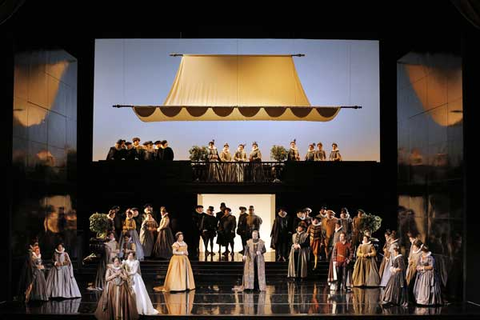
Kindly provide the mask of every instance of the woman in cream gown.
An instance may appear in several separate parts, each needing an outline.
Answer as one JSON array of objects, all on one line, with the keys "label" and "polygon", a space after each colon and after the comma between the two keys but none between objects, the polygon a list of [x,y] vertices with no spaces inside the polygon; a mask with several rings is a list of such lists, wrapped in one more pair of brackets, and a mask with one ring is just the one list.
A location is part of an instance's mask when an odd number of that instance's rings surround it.
[{"label": "woman in cream gown", "polygon": [[165,292],[174,291],[178,291],[195,290],[195,283],[191,266],[188,256],[188,246],[183,240],[183,232],[177,232],[176,237],[177,241],[172,245],[173,251],[173,255],[170,261],[163,288],[155,288],[156,292],[160,290]]},{"label": "woman in cream gown", "polygon": [[132,289],[135,294],[136,305],[138,314],[143,315],[155,315],[159,313],[153,306],[140,273],[140,263],[135,257],[135,253],[129,252],[127,260],[122,261],[131,280]]}]

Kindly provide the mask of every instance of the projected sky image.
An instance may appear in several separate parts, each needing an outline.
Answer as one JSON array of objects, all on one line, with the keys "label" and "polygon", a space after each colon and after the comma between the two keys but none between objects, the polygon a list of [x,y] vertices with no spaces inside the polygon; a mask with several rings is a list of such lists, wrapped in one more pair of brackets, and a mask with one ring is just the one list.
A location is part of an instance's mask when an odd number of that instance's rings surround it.
[{"label": "projected sky image", "polygon": [[[260,39],[97,39],[95,49],[93,161],[104,160],[109,149],[119,139],[130,141],[137,136],[143,141],[167,140],[175,153],[175,160],[189,160],[189,148],[195,145],[206,145],[214,138],[219,149],[227,142],[232,153],[240,143],[246,144],[248,153],[254,140],[258,143],[265,161],[270,160],[270,148],[274,145],[284,145],[287,149],[291,140],[296,139],[302,160],[310,144],[322,142],[328,155],[333,142],[337,143],[344,161],[380,161],[379,106],[379,62],[377,41],[338,40]],[[298,77],[312,106],[342,106],[361,105],[362,109],[343,109],[333,120],[326,122],[296,121],[188,121],[142,122],[130,108],[112,108],[115,104],[136,105],[162,105],[169,92],[181,61],[181,57],[171,57],[169,53],[200,54],[238,54],[242,55],[259,54],[305,54],[305,57],[293,57]]]}]

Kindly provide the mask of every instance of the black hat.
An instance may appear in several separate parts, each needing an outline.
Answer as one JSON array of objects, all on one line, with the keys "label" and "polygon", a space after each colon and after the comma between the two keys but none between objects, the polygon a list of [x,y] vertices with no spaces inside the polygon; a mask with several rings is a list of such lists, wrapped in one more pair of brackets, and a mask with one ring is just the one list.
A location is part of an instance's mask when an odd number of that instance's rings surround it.
[{"label": "black hat", "polygon": [[121,144],[125,141],[121,139],[119,139],[119,141],[118,139],[116,143],[119,144]]},{"label": "black hat", "polygon": [[200,208],[204,208],[203,205],[196,205],[195,209]]},{"label": "black hat", "polygon": [[166,140],[162,140],[161,143],[163,145],[169,142]]},{"label": "black hat", "polygon": [[220,205],[221,209],[223,207],[226,207],[226,205],[223,201]]},{"label": "black hat", "polygon": [[138,211],[138,208],[137,207],[133,207],[132,209],[131,207],[131,211]]},{"label": "black hat", "polygon": [[227,207],[223,209],[226,210],[230,212],[233,211],[229,208]]},{"label": "black hat", "polygon": [[114,205],[111,209],[112,210],[117,210],[118,209],[119,211],[120,207],[118,205]]},{"label": "black hat", "polygon": [[135,137],[131,140],[134,142],[137,141],[141,141],[141,139],[137,137]]},{"label": "black hat", "polygon": [[155,145],[163,143],[159,140],[158,140],[154,142]]},{"label": "black hat", "polygon": [[149,203],[148,203],[144,205],[144,208],[151,207],[153,206]]},{"label": "black hat", "polygon": [[247,210],[247,208],[243,206],[241,206],[240,205],[239,210]]},{"label": "black hat", "polygon": [[128,141],[124,143],[127,145],[132,145],[132,142]]},{"label": "black hat", "polygon": [[214,207],[213,206],[209,206],[208,209],[209,210],[214,211]]},{"label": "black hat", "polygon": [[249,210],[254,210],[254,206],[252,205],[250,205],[249,208]]}]

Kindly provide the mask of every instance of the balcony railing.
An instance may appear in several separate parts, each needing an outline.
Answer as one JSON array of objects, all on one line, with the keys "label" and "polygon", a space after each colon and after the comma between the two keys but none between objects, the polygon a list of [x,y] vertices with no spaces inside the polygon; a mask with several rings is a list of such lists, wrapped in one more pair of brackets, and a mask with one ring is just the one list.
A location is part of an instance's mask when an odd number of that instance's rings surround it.
[{"label": "balcony railing", "polygon": [[285,163],[281,162],[192,162],[193,178],[194,182],[225,183],[270,183],[272,182],[277,183],[281,182]]}]

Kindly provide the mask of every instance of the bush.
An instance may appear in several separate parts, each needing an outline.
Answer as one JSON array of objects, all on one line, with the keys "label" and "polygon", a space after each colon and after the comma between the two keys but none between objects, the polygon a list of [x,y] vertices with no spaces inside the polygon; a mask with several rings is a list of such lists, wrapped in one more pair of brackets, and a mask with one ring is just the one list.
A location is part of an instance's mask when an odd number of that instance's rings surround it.
[{"label": "bush", "polygon": [[277,161],[285,161],[287,158],[287,151],[283,146],[273,145],[270,151],[270,157],[273,159]]},{"label": "bush", "polygon": [[96,213],[92,214],[89,219],[90,223],[90,231],[96,233],[97,238],[105,238],[108,230],[109,225],[108,220],[107,214],[100,213]]},{"label": "bush", "polygon": [[203,146],[202,147],[198,146],[192,146],[189,151],[190,155],[190,157],[189,157],[191,161],[203,161],[207,159],[208,152],[207,147]]}]

